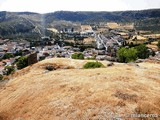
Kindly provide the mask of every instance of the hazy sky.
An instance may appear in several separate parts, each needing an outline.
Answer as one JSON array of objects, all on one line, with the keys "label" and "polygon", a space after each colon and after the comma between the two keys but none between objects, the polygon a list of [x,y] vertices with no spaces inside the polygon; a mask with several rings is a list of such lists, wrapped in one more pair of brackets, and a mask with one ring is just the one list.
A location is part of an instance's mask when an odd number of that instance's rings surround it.
[{"label": "hazy sky", "polygon": [[30,11],[34,12],[43,13],[52,12],[61,10],[76,11],[111,11],[130,10],[138,10],[154,8],[160,8],[160,0],[0,0],[0,11]]}]

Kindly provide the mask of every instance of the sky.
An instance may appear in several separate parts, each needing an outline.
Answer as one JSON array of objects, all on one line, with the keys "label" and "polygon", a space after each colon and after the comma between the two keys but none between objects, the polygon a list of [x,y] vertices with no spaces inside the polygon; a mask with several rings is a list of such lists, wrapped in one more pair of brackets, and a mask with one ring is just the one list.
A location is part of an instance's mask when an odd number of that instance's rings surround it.
[{"label": "sky", "polygon": [[21,12],[28,11],[30,12],[45,13],[63,10],[63,11],[67,10],[68,11],[114,11],[133,10],[140,10],[147,9],[160,8],[160,0],[0,0],[0,11],[4,11]]}]

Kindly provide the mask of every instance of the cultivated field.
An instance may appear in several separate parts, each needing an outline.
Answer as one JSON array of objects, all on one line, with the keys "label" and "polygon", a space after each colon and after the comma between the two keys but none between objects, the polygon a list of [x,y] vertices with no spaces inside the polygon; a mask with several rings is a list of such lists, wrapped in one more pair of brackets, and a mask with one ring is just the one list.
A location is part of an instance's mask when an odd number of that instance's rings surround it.
[{"label": "cultivated field", "polygon": [[113,22],[108,22],[107,25],[109,28],[114,29],[126,29],[124,30],[134,29],[134,24],[133,23],[127,24],[128,23],[124,24],[120,24]]},{"label": "cultivated field", "polygon": [[95,42],[95,38],[89,37],[90,38],[85,38],[83,42],[86,44],[93,44],[91,43]]},{"label": "cultivated field", "polygon": [[118,24],[114,22],[109,22],[108,21],[107,26],[112,29],[115,29],[119,28],[119,24]]},{"label": "cultivated field", "polygon": [[92,30],[92,27],[89,25],[81,25],[82,32],[83,31],[88,30]]}]

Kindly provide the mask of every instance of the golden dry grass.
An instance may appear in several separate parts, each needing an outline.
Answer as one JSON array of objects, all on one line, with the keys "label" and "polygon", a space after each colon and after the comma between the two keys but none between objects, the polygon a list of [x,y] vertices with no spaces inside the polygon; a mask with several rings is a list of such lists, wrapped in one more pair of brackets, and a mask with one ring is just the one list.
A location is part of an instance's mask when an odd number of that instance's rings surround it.
[{"label": "golden dry grass", "polygon": [[120,24],[120,27],[118,28],[123,29],[127,30],[134,29],[134,23],[130,23],[132,24]]},{"label": "golden dry grass", "polygon": [[89,25],[81,25],[82,32],[83,31],[88,30],[92,30],[92,27]]},{"label": "golden dry grass", "polygon": [[153,44],[148,44],[147,47],[150,48],[155,51],[158,51],[158,46]]},{"label": "golden dry grass", "polygon": [[91,37],[87,38],[85,38],[83,42],[86,44],[91,44],[96,41],[95,38]]},{"label": "golden dry grass", "polygon": [[119,24],[118,24],[114,22],[109,22],[108,21],[107,26],[112,29],[115,29],[119,28]]},{"label": "golden dry grass", "polygon": [[[82,67],[87,61],[80,60],[64,59],[55,58],[42,61],[34,65],[28,67],[22,70],[17,72],[13,77],[5,86],[0,89],[0,119],[9,120],[17,120],[21,119],[26,120],[90,120],[88,119],[95,120],[102,119],[106,120],[110,120],[114,117],[121,116],[125,120],[131,120],[135,118],[125,118],[125,114],[141,113],[145,113],[152,114],[150,113],[160,114],[160,64],[150,63],[140,63],[138,68],[131,64],[123,64],[115,63],[115,65],[111,67],[102,68],[94,69],[81,69]],[[43,67],[49,64],[50,65],[59,66],[57,70],[48,72]],[[106,61],[101,62],[107,67],[108,62]],[[160,118],[156,118],[157,120]]]},{"label": "golden dry grass", "polygon": [[133,23],[131,24],[120,24],[113,22],[108,22],[107,25],[109,28],[114,29],[119,29],[117,28],[122,29],[129,30],[130,29],[134,29],[134,24]]},{"label": "golden dry grass", "polygon": [[124,32],[120,32],[118,33],[122,36],[125,36],[129,34]]},{"label": "golden dry grass", "polygon": [[158,41],[154,41],[156,42],[151,42],[151,45],[157,45],[158,43]]},{"label": "golden dry grass", "polygon": [[137,40],[146,41],[147,39],[148,38],[138,35],[132,37],[135,38],[136,36]]},{"label": "golden dry grass", "polygon": [[149,35],[144,35],[144,37],[147,37],[150,38],[148,37],[153,38],[160,38],[160,34],[147,34]]}]

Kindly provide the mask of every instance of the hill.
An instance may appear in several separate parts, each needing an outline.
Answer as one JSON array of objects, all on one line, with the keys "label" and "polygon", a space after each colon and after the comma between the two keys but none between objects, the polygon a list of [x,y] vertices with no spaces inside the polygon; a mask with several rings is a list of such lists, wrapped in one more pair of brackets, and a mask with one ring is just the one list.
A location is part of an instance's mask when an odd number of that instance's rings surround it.
[{"label": "hill", "polygon": [[153,18],[159,18],[160,16],[160,9],[152,9],[148,10],[132,11],[125,11],[109,12],[86,12],[88,11],[84,12],[80,12],[76,11],[78,12],[66,11],[59,11],[52,13],[44,14],[47,16],[54,16],[54,20],[55,19],[70,21],[74,21],[74,22],[78,21],[83,22],[88,21],[92,22],[97,21],[113,21],[118,22],[123,21],[121,22],[140,20],[140,19]]},{"label": "hill", "polygon": [[[159,17],[160,19],[160,9],[151,9],[151,10],[131,11],[108,12],[81,12],[61,11],[57,11],[52,13],[42,14],[35,13],[29,12],[8,12],[4,11],[0,12],[0,37],[9,38],[23,38],[38,39],[43,36],[45,35],[45,31],[47,31],[47,27],[54,27],[57,29],[63,29],[60,27],[65,26],[76,27],[79,25],[71,25],[70,22],[74,23],[91,24],[101,22],[112,22],[131,23],[135,23],[135,27],[139,30],[144,30],[159,31],[160,22]],[[66,24],[63,24],[65,20]],[[62,23],[62,26],[58,25]]]},{"label": "hill", "polygon": [[[124,118],[132,114],[160,114],[160,78],[160,64],[144,62],[137,65],[133,64],[125,64],[115,63],[115,65],[110,67],[94,69],[81,69],[82,67],[87,61],[68,59],[61,59],[55,58],[42,61],[38,63],[21,70],[15,73],[12,77],[5,85],[0,87],[0,119],[3,120],[23,119],[26,120],[41,120],[48,119],[46,120],[65,119],[73,120],[78,119],[109,119],[113,118],[122,117],[122,119],[130,120],[137,119],[135,118]],[[46,71],[45,66],[50,65],[55,66],[57,70],[50,71]],[[106,61],[101,62],[107,67],[108,62]],[[160,118],[154,118],[158,120]]]},{"label": "hill", "polygon": [[36,13],[29,13],[25,12],[21,13],[7,12],[6,13],[5,11],[0,13],[0,37],[15,39],[18,38],[23,38],[25,39],[30,38],[35,39],[39,39],[41,35],[44,28],[41,24],[41,15]]}]

